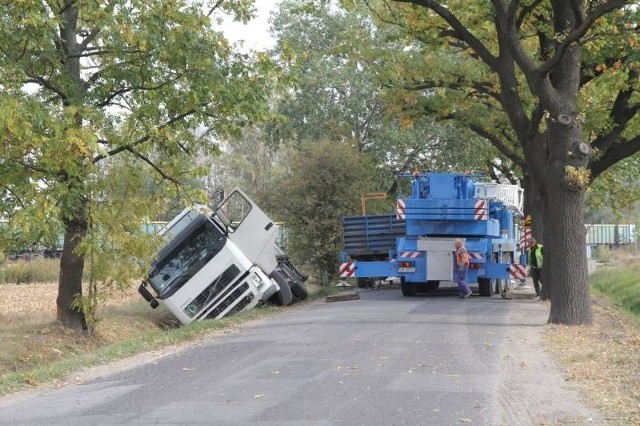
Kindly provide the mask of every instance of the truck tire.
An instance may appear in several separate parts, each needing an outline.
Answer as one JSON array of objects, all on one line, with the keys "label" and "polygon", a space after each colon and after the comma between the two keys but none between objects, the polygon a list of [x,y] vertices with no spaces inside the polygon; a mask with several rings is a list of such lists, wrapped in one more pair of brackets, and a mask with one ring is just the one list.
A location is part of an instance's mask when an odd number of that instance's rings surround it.
[{"label": "truck tire", "polygon": [[480,296],[491,297],[493,293],[492,282],[492,280],[487,278],[478,278],[478,282],[479,292]]},{"label": "truck tire", "polygon": [[409,297],[413,297],[417,296],[418,290],[417,292],[417,288],[414,284],[410,284],[402,283],[401,285],[401,289],[403,296]]},{"label": "truck tire", "polygon": [[271,278],[280,286],[280,290],[273,295],[272,299],[277,305],[282,306],[287,306],[291,304],[293,300],[293,295],[290,287],[287,281],[279,271],[275,270],[271,274]]},{"label": "truck tire", "polygon": [[308,296],[308,291],[304,283],[305,279],[298,271],[287,262],[283,262],[279,263],[279,271],[281,274],[288,282],[293,295],[294,301],[298,301],[306,299]]},{"label": "truck tire", "polygon": [[294,280],[290,283],[290,287],[293,294],[298,300],[303,300],[307,298],[308,296],[308,291],[304,283],[300,280]]}]

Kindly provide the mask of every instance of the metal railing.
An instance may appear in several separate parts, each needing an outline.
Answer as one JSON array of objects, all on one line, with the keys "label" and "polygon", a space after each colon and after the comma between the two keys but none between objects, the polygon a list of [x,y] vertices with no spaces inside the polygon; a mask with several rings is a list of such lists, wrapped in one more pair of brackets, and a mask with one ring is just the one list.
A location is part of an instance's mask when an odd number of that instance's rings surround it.
[{"label": "metal railing", "polygon": [[475,198],[483,198],[489,200],[496,200],[501,201],[506,205],[514,209],[519,213],[522,214],[523,202],[523,189],[517,185],[480,182],[475,184]]}]

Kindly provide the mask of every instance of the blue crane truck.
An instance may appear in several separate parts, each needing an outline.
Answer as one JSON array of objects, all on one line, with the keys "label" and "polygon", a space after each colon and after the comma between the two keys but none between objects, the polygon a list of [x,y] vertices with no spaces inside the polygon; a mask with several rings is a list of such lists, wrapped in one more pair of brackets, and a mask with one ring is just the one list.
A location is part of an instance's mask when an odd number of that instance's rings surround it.
[{"label": "blue crane truck", "polygon": [[489,296],[504,291],[508,280],[524,277],[525,271],[524,266],[517,263],[516,218],[521,215],[523,190],[518,186],[482,181],[480,175],[445,173],[415,173],[400,175],[411,178],[411,195],[405,200],[401,195],[398,199],[397,213],[392,215],[372,215],[343,217],[344,250],[340,255],[340,275],[341,279],[356,278],[360,287],[365,280],[386,277],[399,277],[403,296],[414,296],[421,292],[430,292],[438,289],[441,281],[453,281],[454,243],[456,238],[464,239],[470,260],[466,281],[471,284],[477,284],[480,296]]}]

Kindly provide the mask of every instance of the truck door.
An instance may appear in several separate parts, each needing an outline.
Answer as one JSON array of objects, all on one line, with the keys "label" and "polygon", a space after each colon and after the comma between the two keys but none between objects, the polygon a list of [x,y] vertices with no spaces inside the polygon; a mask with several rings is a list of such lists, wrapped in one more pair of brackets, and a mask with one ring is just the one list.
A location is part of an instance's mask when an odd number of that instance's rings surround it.
[{"label": "truck door", "polygon": [[440,281],[445,280],[449,281],[453,280],[453,253],[448,251],[430,250],[426,252],[426,279],[432,281],[430,280]]},{"label": "truck door", "polygon": [[275,242],[278,231],[278,227],[248,196],[236,188],[219,207],[216,213],[226,217],[228,225],[228,237],[249,260],[263,269],[266,273],[270,273],[277,265],[275,253]]},{"label": "truck door", "polygon": [[422,237],[417,242],[417,249],[426,253],[426,280],[432,281],[453,280],[453,251],[455,250],[454,239],[450,238],[428,238]]}]

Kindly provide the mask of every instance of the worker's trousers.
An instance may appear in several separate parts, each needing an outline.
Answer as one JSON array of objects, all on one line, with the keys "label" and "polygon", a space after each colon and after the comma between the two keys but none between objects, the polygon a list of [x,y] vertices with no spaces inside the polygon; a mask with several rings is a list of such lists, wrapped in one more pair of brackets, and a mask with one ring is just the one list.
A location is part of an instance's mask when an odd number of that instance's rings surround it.
[{"label": "worker's trousers", "polygon": [[456,265],[454,272],[455,281],[458,286],[459,290],[460,296],[465,296],[471,291],[468,285],[465,280],[466,273],[467,273],[468,266],[461,267]]},{"label": "worker's trousers", "polygon": [[530,275],[531,275],[534,286],[535,292],[536,292],[536,296],[540,296],[541,287],[542,281],[542,270],[541,268],[531,267],[530,270]]}]

